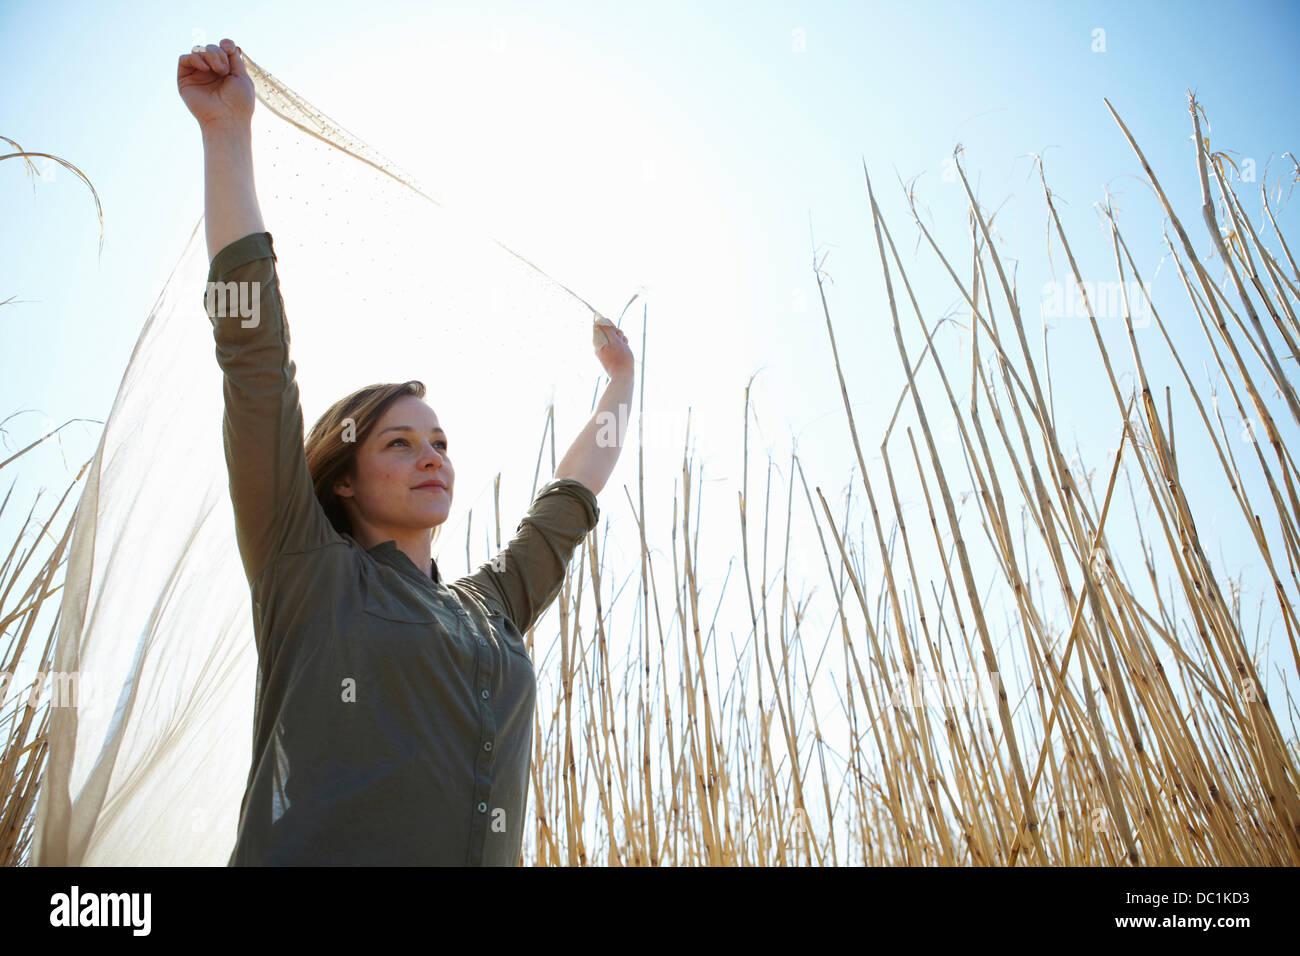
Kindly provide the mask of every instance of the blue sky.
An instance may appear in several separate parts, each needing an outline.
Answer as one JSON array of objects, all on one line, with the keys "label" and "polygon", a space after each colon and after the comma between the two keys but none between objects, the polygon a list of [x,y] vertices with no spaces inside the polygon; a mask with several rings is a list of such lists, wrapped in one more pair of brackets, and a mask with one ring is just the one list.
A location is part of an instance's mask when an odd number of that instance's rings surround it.
[{"label": "blue sky", "polygon": [[[176,59],[196,42],[232,37],[259,63],[355,134],[479,217],[494,235],[613,316],[640,289],[649,306],[648,396],[669,414],[691,404],[711,478],[738,480],[742,390],[754,370],[763,410],[758,443],[784,470],[794,435],[808,475],[832,497],[856,468],[812,271],[814,245],[834,283],[827,287],[860,432],[873,461],[903,380],[888,316],[862,176],[864,161],[902,255],[912,256],[916,240],[896,178],[914,178],[949,253],[966,254],[965,196],[942,173],[956,143],[980,201],[999,212],[1000,253],[1015,259],[1034,350],[1043,346],[1034,300],[1048,273],[1045,205],[1030,154],[1039,153],[1085,277],[1112,279],[1109,242],[1092,207],[1110,188],[1135,257],[1186,342],[1185,361],[1196,376],[1209,356],[1160,241],[1162,215],[1102,98],[1107,96],[1137,138],[1203,256],[1209,245],[1201,219],[1185,92],[1195,90],[1210,119],[1212,145],[1251,158],[1271,182],[1288,166],[1281,153],[1300,148],[1294,44],[1300,21],[1296,3],[1252,4],[1248,14],[1211,3],[626,3],[471,4],[291,2],[240,6],[169,3],[5,3],[0,10],[6,53],[0,85],[0,134],[76,164],[97,187],[105,209],[103,253],[90,192],[63,167],[33,186],[19,161],[0,162],[0,293],[4,340],[0,414],[35,409],[7,425],[15,449],[47,420],[106,417],[138,333],[203,209],[202,157],[197,129],[175,92]],[[1049,338],[1058,422],[1103,475],[1116,424],[1086,321],[1057,320]],[[1257,576],[1261,566],[1221,488],[1188,475],[1226,566]],[[931,323],[959,298],[924,247],[908,264]],[[40,485],[60,490],[70,476],[52,449],[23,472],[14,500],[25,503]],[[1154,385],[1182,388],[1152,330],[1144,340]],[[93,452],[97,428],[67,431],[67,459],[74,467]],[[1283,194],[1277,217],[1290,238],[1300,238],[1300,216]],[[677,370],[671,343],[690,335],[700,352]],[[1121,372],[1132,365],[1115,321],[1106,330]],[[635,483],[635,455],[626,454],[611,484]],[[729,549],[735,529],[733,492],[723,511]],[[1253,218],[1260,210],[1257,184],[1241,195]],[[751,494],[761,495],[763,475],[751,452]],[[1052,243],[1057,278],[1066,278],[1058,244]],[[1190,403],[1174,413],[1191,432]]]}]

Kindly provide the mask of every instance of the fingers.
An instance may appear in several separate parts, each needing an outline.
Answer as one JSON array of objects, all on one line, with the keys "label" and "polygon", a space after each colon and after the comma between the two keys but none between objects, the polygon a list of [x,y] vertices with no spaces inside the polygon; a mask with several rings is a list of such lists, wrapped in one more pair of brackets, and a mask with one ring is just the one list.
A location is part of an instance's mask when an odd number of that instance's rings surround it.
[{"label": "fingers", "polygon": [[215,44],[209,44],[205,47],[196,45],[191,52],[190,58],[196,68],[208,70],[219,75],[229,74],[230,70],[226,53]]},{"label": "fingers", "polygon": [[618,333],[626,342],[626,337],[620,328],[611,321],[607,317],[597,314],[593,321],[594,325],[609,333]]},{"label": "fingers", "polygon": [[221,40],[220,47],[226,56],[230,70],[231,75],[240,76],[247,76],[247,71],[242,56],[242,50],[231,40],[226,38]]},{"label": "fingers", "polygon": [[202,51],[202,48],[196,45],[190,53],[182,56],[180,59],[180,63],[198,72],[213,72],[212,67]]},{"label": "fingers", "polygon": [[195,45],[191,52],[179,58],[179,65],[196,71],[213,73],[221,75],[248,76],[242,57],[242,50],[230,38],[224,38],[219,45],[211,44],[205,46]]}]

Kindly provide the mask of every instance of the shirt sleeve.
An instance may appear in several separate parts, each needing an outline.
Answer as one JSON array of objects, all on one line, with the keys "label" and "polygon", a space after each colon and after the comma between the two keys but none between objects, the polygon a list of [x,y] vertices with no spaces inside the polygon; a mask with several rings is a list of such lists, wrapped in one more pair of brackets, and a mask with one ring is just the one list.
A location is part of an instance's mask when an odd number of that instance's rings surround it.
[{"label": "shirt sleeve", "polygon": [[512,621],[521,633],[528,630],[556,598],[562,585],[567,567],[574,552],[598,522],[599,510],[594,493],[578,480],[554,479],[540,490],[507,546],[475,572],[458,580],[457,585],[466,586],[481,596],[489,606],[496,606]]},{"label": "shirt sleeve", "polygon": [[290,337],[279,288],[271,233],[261,232],[242,237],[220,250],[210,264],[204,307],[212,324],[218,362],[224,374],[223,440],[240,555],[250,586],[281,553],[314,549],[339,537],[316,498],[304,451],[304,432],[295,365],[289,357]]}]

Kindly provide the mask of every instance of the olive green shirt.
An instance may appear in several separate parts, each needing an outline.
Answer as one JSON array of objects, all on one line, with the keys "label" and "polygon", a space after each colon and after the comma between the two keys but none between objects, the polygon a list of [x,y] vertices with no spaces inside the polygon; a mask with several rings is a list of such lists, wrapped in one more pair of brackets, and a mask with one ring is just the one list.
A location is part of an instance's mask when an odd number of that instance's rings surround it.
[{"label": "olive green shirt", "polygon": [[[474,573],[445,585],[434,562],[429,577],[389,540],[368,549],[333,528],[315,495],[305,458],[303,421],[270,232],[251,234],[224,247],[211,262],[205,301],[224,378],[224,440],[239,553],[249,581],[258,658],[252,758],[230,865],[515,865],[521,860],[537,681],[522,636],[556,598],[572,555],[599,518],[594,493],[575,479],[552,480],[540,490],[506,548]],[[212,283],[248,284],[227,287],[224,303]]]}]

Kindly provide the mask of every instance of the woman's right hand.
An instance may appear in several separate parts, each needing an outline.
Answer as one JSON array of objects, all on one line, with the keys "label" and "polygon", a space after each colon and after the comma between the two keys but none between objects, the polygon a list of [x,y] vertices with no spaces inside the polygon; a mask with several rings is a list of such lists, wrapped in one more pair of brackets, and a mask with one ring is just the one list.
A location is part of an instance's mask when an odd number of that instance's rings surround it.
[{"label": "woman's right hand", "polygon": [[219,45],[208,44],[205,48],[194,47],[194,51],[179,58],[177,80],[180,96],[201,126],[231,122],[247,124],[251,119],[256,99],[255,89],[243,63],[240,49],[229,39],[223,39]]}]

